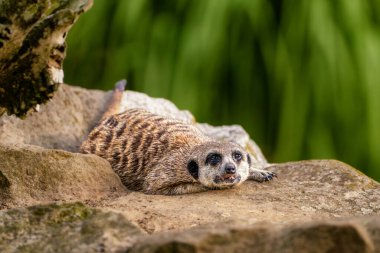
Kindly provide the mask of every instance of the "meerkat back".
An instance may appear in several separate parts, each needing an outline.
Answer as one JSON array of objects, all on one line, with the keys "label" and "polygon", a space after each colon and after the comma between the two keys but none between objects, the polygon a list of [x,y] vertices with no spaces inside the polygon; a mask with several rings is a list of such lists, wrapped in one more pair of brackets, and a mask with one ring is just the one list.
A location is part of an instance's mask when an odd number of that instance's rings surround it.
[{"label": "meerkat back", "polygon": [[131,190],[143,190],[144,183],[151,169],[159,165],[162,160],[169,155],[184,153],[196,144],[201,143],[207,138],[198,129],[191,125],[175,120],[151,113],[143,109],[129,109],[119,114],[118,110],[126,82],[119,82],[116,86],[108,108],[104,114],[100,122],[90,133],[81,146],[81,152],[84,153],[97,155],[109,161],[113,169],[120,177],[124,185]]}]

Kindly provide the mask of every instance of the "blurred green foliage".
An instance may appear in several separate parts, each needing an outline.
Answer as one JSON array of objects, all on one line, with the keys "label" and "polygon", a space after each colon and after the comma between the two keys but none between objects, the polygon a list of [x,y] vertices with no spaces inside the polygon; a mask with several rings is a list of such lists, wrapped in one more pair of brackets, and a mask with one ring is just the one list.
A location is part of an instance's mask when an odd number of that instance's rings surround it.
[{"label": "blurred green foliage", "polygon": [[70,32],[68,40],[68,56],[65,62],[65,82],[93,88],[112,89],[116,80],[127,78],[129,83],[128,88],[172,100],[179,108],[191,110],[198,120],[215,124],[241,124],[260,145],[271,163],[304,159],[335,158],[355,166],[376,179],[380,180],[380,0],[290,0],[286,1],[274,0],[145,0],[95,1],[94,7],[80,19]]}]

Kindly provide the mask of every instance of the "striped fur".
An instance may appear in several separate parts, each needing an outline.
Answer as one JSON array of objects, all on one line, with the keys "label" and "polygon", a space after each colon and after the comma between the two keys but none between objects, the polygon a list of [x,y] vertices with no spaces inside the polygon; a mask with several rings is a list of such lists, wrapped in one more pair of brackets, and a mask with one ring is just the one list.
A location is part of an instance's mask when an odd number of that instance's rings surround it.
[{"label": "striped fur", "polygon": [[[98,126],[93,129],[81,147],[81,152],[88,154],[95,154],[109,161],[113,169],[120,177],[122,182],[128,189],[140,191],[150,194],[183,194],[204,191],[208,189],[219,189],[232,187],[240,184],[248,178],[261,182],[271,180],[276,174],[252,167],[249,154],[242,147],[235,143],[215,141],[206,136],[194,126],[180,121],[153,114],[142,109],[129,109],[122,113],[117,114],[126,82],[122,80],[117,83],[109,106]],[[205,162],[208,156],[216,153],[221,158],[218,164],[211,165]],[[236,172],[232,176],[226,172],[227,166],[234,166]],[[240,153],[239,159],[234,158],[235,153]],[[197,171],[193,172],[195,166]]]},{"label": "striped fur", "polygon": [[[186,170],[186,159],[193,147],[210,140],[209,138],[203,135],[198,129],[191,125],[175,120],[166,118],[146,111],[141,109],[131,109],[122,113],[105,118],[89,135],[86,141],[82,145],[80,150],[84,153],[88,153],[95,154],[108,160],[115,171],[120,177],[123,183],[131,190],[141,190],[148,193],[153,193],[148,190],[147,180],[152,174],[152,169],[162,164],[166,164],[165,168],[161,168],[161,172],[157,172],[154,179],[155,182],[164,176],[158,174],[171,175],[175,178],[181,177],[181,184],[196,184],[197,182],[190,176]],[[178,164],[169,167],[167,153],[175,163],[182,162],[183,171],[178,171]],[[157,182],[157,187],[149,187],[157,191],[159,187],[165,190],[170,186]],[[178,179],[174,180],[178,183]]]}]

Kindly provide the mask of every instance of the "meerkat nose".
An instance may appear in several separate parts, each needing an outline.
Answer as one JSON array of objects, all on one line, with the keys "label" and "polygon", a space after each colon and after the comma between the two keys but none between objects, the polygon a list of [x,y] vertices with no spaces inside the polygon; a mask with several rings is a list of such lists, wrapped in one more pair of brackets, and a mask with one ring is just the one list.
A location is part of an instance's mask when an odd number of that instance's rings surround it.
[{"label": "meerkat nose", "polygon": [[236,168],[234,164],[229,163],[229,165],[228,163],[225,167],[225,173],[228,174],[235,174],[236,172]]}]

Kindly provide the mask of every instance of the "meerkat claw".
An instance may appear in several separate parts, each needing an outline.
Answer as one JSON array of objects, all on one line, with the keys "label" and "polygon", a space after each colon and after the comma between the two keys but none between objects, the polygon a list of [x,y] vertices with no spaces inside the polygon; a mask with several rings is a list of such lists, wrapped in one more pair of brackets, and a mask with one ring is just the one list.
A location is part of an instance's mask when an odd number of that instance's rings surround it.
[{"label": "meerkat claw", "polygon": [[255,169],[250,172],[250,176],[249,179],[259,182],[264,182],[269,181],[276,177],[277,177],[277,175],[276,173],[264,170]]},{"label": "meerkat claw", "polygon": [[261,173],[264,178],[264,181],[269,181],[273,179],[274,177],[278,177],[277,176],[275,173],[271,172],[267,171],[269,172],[263,173]]}]

